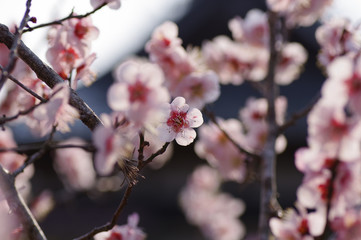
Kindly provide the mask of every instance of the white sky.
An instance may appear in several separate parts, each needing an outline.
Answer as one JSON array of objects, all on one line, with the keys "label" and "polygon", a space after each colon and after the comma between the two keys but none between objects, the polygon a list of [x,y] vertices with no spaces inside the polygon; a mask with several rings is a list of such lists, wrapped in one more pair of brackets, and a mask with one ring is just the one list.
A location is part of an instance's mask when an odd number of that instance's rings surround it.
[{"label": "white sky", "polygon": [[[116,63],[135,51],[142,48],[144,43],[148,38],[154,28],[165,20],[175,20],[184,14],[192,0],[121,0],[122,4],[121,9],[115,10],[106,7],[92,15],[94,25],[98,27],[100,31],[99,37],[92,45],[93,52],[96,52],[97,58],[91,67],[100,75],[112,69]],[[30,15],[37,17],[37,23],[42,23],[68,16],[73,8],[75,13],[82,14],[93,10],[90,4],[90,0],[32,0]],[[25,6],[26,0],[0,0],[0,23],[8,24],[13,23],[19,24],[25,11]],[[48,28],[33,31],[25,34],[23,39],[26,44],[44,60],[47,48],[46,35]]]}]

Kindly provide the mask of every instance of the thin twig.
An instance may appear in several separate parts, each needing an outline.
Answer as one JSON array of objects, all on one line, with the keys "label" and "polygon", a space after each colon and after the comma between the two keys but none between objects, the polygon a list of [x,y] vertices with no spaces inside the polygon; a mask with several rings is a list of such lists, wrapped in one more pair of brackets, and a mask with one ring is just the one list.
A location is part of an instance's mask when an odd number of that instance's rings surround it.
[{"label": "thin twig", "polygon": [[21,195],[17,190],[15,186],[15,180],[0,164],[0,186],[2,193],[5,197],[10,209],[17,217],[21,222],[21,226],[23,231],[26,235],[26,239],[37,240],[47,240],[42,230],[30,211]]},{"label": "thin twig", "polygon": [[31,3],[31,0],[27,0],[26,6],[26,10],[19,26],[16,31],[12,45],[10,48],[10,51],[8,63],[6,67],[1,71],[0,86],[0,90],[1,90],[10,73],[11,73],[15,66],[17,58],[17,50],[19,43],[20,45],[21,36],[23,32],[23,30],[27,23],[29,19],[29,15]]},{"label": "thin twig", "polygon": [[16,176],[24,171],[26,167],[32,164],[37,160],[44,156],[47,151],[48,153],[49,149],[49,145],[51,142],[54,136],[54,134],[56,130],[56,126],[53,126],[52,132],[50,134],[48,138],[44,143],[39,151],[33,154],[29,157],[26,160],[22,166],[21,166],[12,173],[12,175],[15,179],[16,177]]},{"label": "thin twig", "polygon": [[204,108],[202,111],[206,114],[209,118],[218,128],[231,143],[242,153],[243,153],[253,158],[260,158],[259,154],[253,153],[245,149],[241,146],[225,131],[219,124],[216,118],[213,113]]},{"label": "thin twig", "polygon": [[96,8],[94,10],[84,14],[80,15],[74,15],[73,9],[71,12],[68,16],[61,19],[57,20],[42,24],[37,25],[32,27],[28,26],[27,27],[23,32],[30,32],[37,29],[54,25],[61,25],[64,21],[76,18],[77,19],[79,19],[87,17],[101,9],[103,7],[107,5],[107,3],[105,3]]},{"label": "thin twig", "polygon": [[12,116],[8,117],[5,116],[0,118],[0,126],[6,123],[7,122],[15,120],[21,116],[23,116],[27,115],[33,111],[38,107],[43,104],[47,102],[45,101],[46,102],[41,102],[30,107],[28,109],[19,111],[18,113]]},{"label": "thin twig", "polygon": [[[39,79],[46,83],[49,87],[53,88],[57,84],[65,81],[51,68],[47,65],[35,54],[20,40],[17,51],[20,58],[35,72]],[[70,96],[69,103],[77,109],[80,115],[80,119],[89,129],[94,130],[98,124],[102,124],[98,116],[94,112],[77,94],[74,90],[70,89]],[[4,24],[0,24],[0,42],[5,44],[10,49],[15,40],[14,36]]]},{"label": "thin twig", "polygon": [[316,103],[317,103],[321,96],[320,92],[317,93],[317,94],[311,101],[308,105],[301,110],[293,114],[288,121],[283,124],[284,125],[279,126],[278,130],[278,134],[280,134],[284,132],[287,129],[295,124],[300,119],[306,116],[313,108]]},{"label": "thin twig", "polygon": [[154,153],[149,157],[146,160],[142,161],[141,160],[138,164],[139,171],[140,170],[145,166],[154,160],[154,158],[155,158],[160,155],[164,153],[168,147],[170,143],[171,142],[166,142],[159,150]]},{"label": "thin twig", "polygon": [[133,188],[136,185],[130,184],[128,184],[127,188],[119,205],[118,206],[111,219],[110,222],[107,223],[101,226],[95,228],[91,231],[85,234],[84,235],[74,239],[75,240],[90,240],[97,234],[101,232],[108,231],[112,229],[115,226],[118,219],[122,211],[126,205]]},{"label": "thin twig", "polygon": [[[43,97],[39,96],[36,92],[33,91],[18,80],[13,76],[9,74],[8,77],[8,78],[23,89],[34,97],[41,101],[41,102],[45,102],[46,101]],[[3,69],[0,65],[0,70],[2,71]]]}]

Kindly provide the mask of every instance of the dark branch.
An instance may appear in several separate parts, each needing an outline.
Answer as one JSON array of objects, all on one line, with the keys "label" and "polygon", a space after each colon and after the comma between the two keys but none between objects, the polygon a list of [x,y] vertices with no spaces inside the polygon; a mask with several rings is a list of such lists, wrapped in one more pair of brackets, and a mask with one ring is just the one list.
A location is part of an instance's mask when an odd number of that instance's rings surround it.
[{"label": "dark branch", "polygon": [[16,32],[14,36],[14,39],[10,47],[8,46],[10,50],[9,59],[7,66],[2,70],[2,72],[0,80],[0,89],[2,88],[10,73],[11,73],[15,66],[17,58],[17,52],[18,44],[19,46],[21,40],[21,36],[23,32],[23,30],[27,23],[29,19],[29,15],[31,3],[31,0],[27,0],[26,6],[26,10],[19,26],[16,30]]},{"label": "dark branch", "polygon": [[8,203],[10,210],[18,217],[22,224],[23,230],[27,235],[25,239],[38,240],[46,240],[46,238],[40,227],[34,218],[32,214],[21,196],[17,190],[15,186],[15,180],[0,164],[0,187],[3,194],[5,198]]},{"label": "dark branch", "polygon": [[306,116],[312,109],[319,99],[320,99],[321,95],[322,94],[318,93],[305,108],[293,114],[288,121],[281,126],[279,126],[278,131],[279,134],[283,133],[286,129],[294,125],[300,119]]},{"label": "dark branch", "polygon": [[[48,86],[52,88],[58,83],[62,83],[64,80],[51,68],[47,65],[35,54],[20,40],[18,47],[18,54],[21,59],[38,75],[36,76],[48,85]],[[88,105],[79,97],[75,91],[71,89],[70,98],[69,103],[78,110],[80,115],[80,119],[89,129],[94,130],[97,125],[102,123],[98,117]],[[10,49],[15,40],[14,36],[4,24],[0,24],[0,42],[4,43]]]},{"label": "dark branch", "polygon": [[68,16],[58,20],[53,21],[35,26],[32,27],[28,26],[27,27],[23,32],[30,32],[36,29],[37,29],[54,25],[60,25],[65,21],[71,19],[75,19],[73,18],[79,19],[87,17],[99,10],[103,7],[107,5],[106,2],[95,9],[94,10],[82,15],[74,15],[73,9],[71,12]]},{"label": "dark branch", "polygon": [[254,153],[248,151],[242,147],[236,142],[232,139],[232,138],[219,124],[216,118],[213,113],[208,111],[208,110],[204,108],[203,111],[209,118],[219,129],[230,142],[242,153],[243,153],[253,158],[260,158],[260,156]]},{"label": "dark branch", "polygon": [[98,233],[111,230],[116,224],[117,221],[121,213],[128,201],[128,200],[133,188],[136,185],[130,184],[129,184],[118,207],[113,215],[112,219],[107,223],[99,227],[94,228],[93,230],[86,234],[80,237],[73,239],[76,240],[90,240]]}]

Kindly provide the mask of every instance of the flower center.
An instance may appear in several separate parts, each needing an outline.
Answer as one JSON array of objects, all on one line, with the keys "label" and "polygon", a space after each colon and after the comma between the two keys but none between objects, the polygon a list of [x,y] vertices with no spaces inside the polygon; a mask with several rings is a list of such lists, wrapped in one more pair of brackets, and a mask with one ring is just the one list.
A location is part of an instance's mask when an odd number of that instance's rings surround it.
[{"label": "flower center", "polygon": [[178,133],[184,128],[185,128],[189,127],[189,123],[186,119],[186,117],[187,113],[185,112],[172,111],[170,115],[170,117],[167,121],[167,125],[171,127],[174,132]]},{"label": "flower center", "polygon": [[195,96],[199,97],[203,97],[204,93],[204,89],[202,84],[200,83],[198,83],[191,87],[192,95]]},{"label": "flower center", "polygon": [[361,92],[361,77],[356,73],[354,73],[350,78],[345,81],[346,85],[347,85],[349,94],[352,95],[356,94]]},{"label": "flower center", "polygon": [[138,80],[135,84],[131,85],[128,86],[129,96],[129,98],[130,102],[134,102],[138,101],[144,103],[146,102],[149,91],[149,90],[144,84],[139,81]]},{"label": "flower center", "polygon": [[308,224],[308,223],[307,219],[302,219],[302,220],[297,230],[298,230],[299,233],[303,236],[309,233]]},{"label": "flower center", "polygon": [[88,31],[88,27],[82,25],[80,21],[76,24],[74,31],[74,33],[79,39],[83,39],[85,35],[86,35]]},{"label": "flower center", "polygon": [[79,57],[75,50],[71,47],[70,48],[62,50],[62,52],[61,52],[63,56],[63,58],[65,62],[70,64],[74,64],[75,60],[79,58]]},{"label": "flower center", "polygon": [[123,238],[121,234],[116,232],[112,232],[111,235],[105,240],[122,240]]}]

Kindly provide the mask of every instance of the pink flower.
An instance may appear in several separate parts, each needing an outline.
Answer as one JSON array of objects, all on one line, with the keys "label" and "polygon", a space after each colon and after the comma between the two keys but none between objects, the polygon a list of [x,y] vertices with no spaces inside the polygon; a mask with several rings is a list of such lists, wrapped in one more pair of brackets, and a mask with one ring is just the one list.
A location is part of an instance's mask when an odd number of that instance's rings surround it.
[{"label": "pink flower", "polygon": [[[95,79],[95,75],[89,68],[92,63],[95,59],[95,53],[90,54],[92,41],[96,39],[99,34],[99,30],[93,25],[90,17],[85,18],[77,19],[75,18],[65,21],[61,26],[57,25],[51,28],[48,33],[48,40],[50,47],[45,56],[54,69],[63,79],[72,81],[72,88],[76,89],[78,80],[82,80],[86,86],[90,85]],[[71,77],[73,70],[76,70],[76,77]]]},{"label": "pink flower", "polygon": [[303,26],[309,26],[313,24],[322,14],[328,5],[329,6],[333,0],[312,0],[308,1],[300,0],[267,0],[268,7],[274,11],[278,12],[286,18],[286,22],[289,27],[298,26],[296,25]]},{"label": "pink flower", "polygon": [[[329,66],[327,70],[328,70],[329,78],[325,83],[322,89],[322,94],[328,101],[333,102],[338,105],[347,105],[353,114],[361,115],[361,109],[360,105],[361,97],[361,57],[354,59],[348,56],[344,56],[334,60]],[[341,71],[338,69],[344,69]]]},{"label": "pink flower", "polygon": [[120,0],[90,0],[90,2],[93,8],[95,9],[102,5],[102,4],[106,4],[110,7],[108,8],[115,9],[119,9],[121,5],[121,4]]},{"label": "pink flower", "polygon": [[334,239],[341,240],[358,240],[361,235],[361,216],[360,211],[357,207],[355,208],[351,208],[346,211],[345,214],[341,215],[336,218],[331,222],[331,226],[332,230],[336,233],[336,238]]},{"label": "pink flower", "polygon": [[[5,168],[8,172],[13,172],[21,166],[23,165],[26,159],[26,157],[27,156],[16,153],[16,152],[9,151],[7,152],[1,152],[0,155],[0,163],[4,169]],[[1,130],[0,131],[0,148],[16,148],[17,144],[14,139],[13,136],[12,130],[10,128],[6,128]]]},{"label": "pink flower", "polygon": [[79,115],[78,111],[73,107],[69,104],[69,100],[70,90],[66,83],[58,83],[52,90],[52,94],[47,102],[37,107],[28,118],[26,123],[30,127],[33,134],[38,135],[42,137],[49,133],[56,124],[58,130],[62,132],[66,132],[70,131],[68,123],[72,124]]},{"label": "pink flower", "polygon": [[218,77],[213,71],[209,71],[205,72],[194,72],[184,77],[175,90],[174,94],[178,96],[183,96],[191,107],[202,109],[206,104],[211,103],[217,100],[220,94],[220,89]]},{"label": "pink flower", "polygon": [[273,11],[278,12],[284,12],[293,4],[294,0],[267,0],[267,4],[268,8],[269,8]]},{"label": "pink flower", "polygon": [[210,41],[205,42],[202,46],[202,54],[208,67],[220,75],[220,82],[223,84],[230,84],[239,85],[243,83],[245,79],[256,81],[262,80],[265,76],[267,69],[268,50],[262,48],[254,47],[234,42],[226,36],[219,36]]},{"label": "pink flower", "polygon": [[93,63],[96,58],[96,54],[94,53],[92,53],[84,59],[82,63],[79,63],[79,65],[76,69],[76,74],[75,78],[72,82],[72,89],[77,89],[78,80],[81,80],[84,85],[86,86],[90,86],[96,79],[96,73],[94,72],[90,69],[90,65]]},{"label": "pink flower", "polygon": [[36,219],[36,220],[41,221],[49,214],[54,207],[55,205],[54,197],[51,191],[47,190],[43,190],[32,202],[30,208],[32,213]]},{"label": "pink flower", "polygon": [[[209,162],[209,164],[216,168],[224,179],[242,182],[246,175],[246,167],[245,162],[246,156],[242,153],[239,150],[223,133],[215,124],[211,123],[200,126],[199,131],[199,139],[195,145],[195,151],[199,157],[204,158]],[[238,120],[234,119],[222,120],[224,119],[217,119],[217,121],[220,126],[232,139],[234,141],[241,146],[243,146],[245,141],[241,124]]]},{"label": "pink flower", "polygon": [[99,126],[94,130],[92,138],[94,144],[97,150],[96,150],[94,163],[97,173],[101,175],[109,175],[113,171],[115,166],[118,165],[122,169],[125,165],[125,161],[132,159],[134,148],[133,140],[137,132],[133,126],[128,124],[121,115],[110,116],[102,113],[101,117],[104,123],[104,126]]},{"label": "pink flower", "polygon": [[295,43],[288,43],[283,46],[281,54],[280,60],[276,69],[275,82],[280,85],[287,85],[289,84],[298,77],[301,71],[303,65],[307,59],[307,53],[304,47],[301,44],[293,42]]},{"label": "pink flower", "polygon": [[65,80],[69,78],[70,76],[71,71],[75,68],[81,63],[82,59],[82,58],[81,54],[78,49],[68,44],[65,45],[61,44],[55,44],[53,47],[49,48],[46,54],[46,57],[49,62],[53,67],[56,72]]},{"label": "pink flower", "polygon": [[354,161],[360,157],[360,147],[359,143],[361,138],[361,126],[358,120],[354,118],[347,117],[342,106],[326,99],[321,99],[316,105],[310,113],[308,117],[309,133],[308,142],[310,146],[318,148],[327,153],[330,157],[339,159],[342,161]]},{"label": "pink flower", "polygon": [[268,47],[269,38],[269,34],[268,17],[266,13],[258,9],[251,9],[246,15],[244,20],[239,17],[234,18],[229,21],[229,29],[231,30],[233,38],[237,41],[249,44],[254,46],[261,47]]},{"label": "pink flower", "polygon": [[281,219],[273,217],[270,221],[270,227],[272,232],[277,240],[286,240],[290,239],[305,240],[313,240],[313,237],[319,236],[323,233],[326,222],[325,213],[324,211],[318,211],[311,213],[307,213],[306,209],[299,207],[298,209],[298,213],[293,209],[287,209],[284,218]]},{"label": "pink flower", "polygon": [[[4,152],[0,153],[0,163],[2,167],[11,173],[15,171],[25,163],[26,156],[14,152],[8,151],[10,152]],[[17,176],[15,184],[16,187],[21,194],[23,198],[27,199],[31,192],[31,184],[30,180],[34,173],[34,166],[30,165],[21,173]],[[16,148],[17,144],[13,138],[13,134],[10,128],[5,127],[5,128],[0,130],[0,148]],[[1,196],[1,190],[0,192],[0,198]]]},{"label": "pink flower", "polygon": [[[265,142],[267,138],[268,130],[268,126],[265,120],[267,115],[268,105],[266,99],[263,98],[259,99],[249,98],[246,103],[246,106],[239,111],[239,115],[241,120],[244,124],[247,130],[247,134],[245,136],[245,148],[249,149],[253,152],[260,152],[263,150]],[[276,119],[277,124],[282,124],[284,121],[287,105],[287,98],[281,96],[276,99],[275,105]],[[286,138],[281,134],[276,140],[276,151],[279,153],[284,151],[286,147],[287,143]]]},{"label": "pink flower", "polygon": [[[95,182],[96,174],[93,165],[92,159],[92,155],[84,150],[80,148],[61,148],[56,150],[55,154],[56,153],[54,161],[54,168],[56,172],[60,175],[63,182],[68,188],[78,191],[86,190],[91,188]],[[61,145],[79,145],[81,146],[87,143],[81,139],[77,138],[72,138],[65,141],[61,142]]]},{"label": "pink flower", "polygon": [[196,128],[202,125],[203,121],[202,114],[198,109],[194,108],[190,108],[183,97],[176,97],[171,104],[167,104],[164,108],[164,122],[158,127],[159,137],[162,141],[169,142],[175,139],[178,144],[184,146],[188,145],[193,142],[196,136],[196,131],[192,128]]},{"label": "pink flower", "polygon": [[204,235],[209,239],[216,240],[224,239],[231,240],[242,239],[245,233],[243,224],[239,221],[239,217],[244,211],[245,207],[243,202],[229,195],[219,191],[220,183],[220,178],[216,170],[208,166],[199,166],[195,170],[189,178],[186,185],[180,194],[180,204],[189,222],[199,227]]},{"label": "pink flower", "polygon": [[137,226],[139,221],[139,215],[136,213],[134,213],[129,216],[128,217],[128,223],[125,225],[120,225],[122,226],[117,225],[113,227],[110,231],[98,233],[94,237],[95,240],[145,240],[146,238],[146,234]]},{"label": "pink flower", "polygon": [[178,27],[174,22],[166,21],[154,30],[150,41],[147,42],[146,47],[146,51],[156,56],[168,55],[167,52],[172,51],[173,48],[181,46],[182,41],[178,36]]},{"label": "pink flower", "polygon": [[133,61],[129,61],[122,64],[115,72],[116,82],[109,88],[107,96],[109,105],[113,110],[123,112],[128,120],[134,123],[138,126],[143,126],[147,127],[159,121],[160,109],[161,104],[169,101],[170,97],[168,91],[163,85],[163,76],[161,71],[155,64],[138,62]]},{"label": "pink flower", "polygon": [[352,26],[350,21],[348,19],[340,18],[333,18],[328,21],[323,23],[316,31],[316,39],[321,46],[321,50],[318,56],[319,62],[325,67],[336,58],[340,56],[346,55],[351,52],[358,52],[361,47],[359,39],[358,29]]}]

